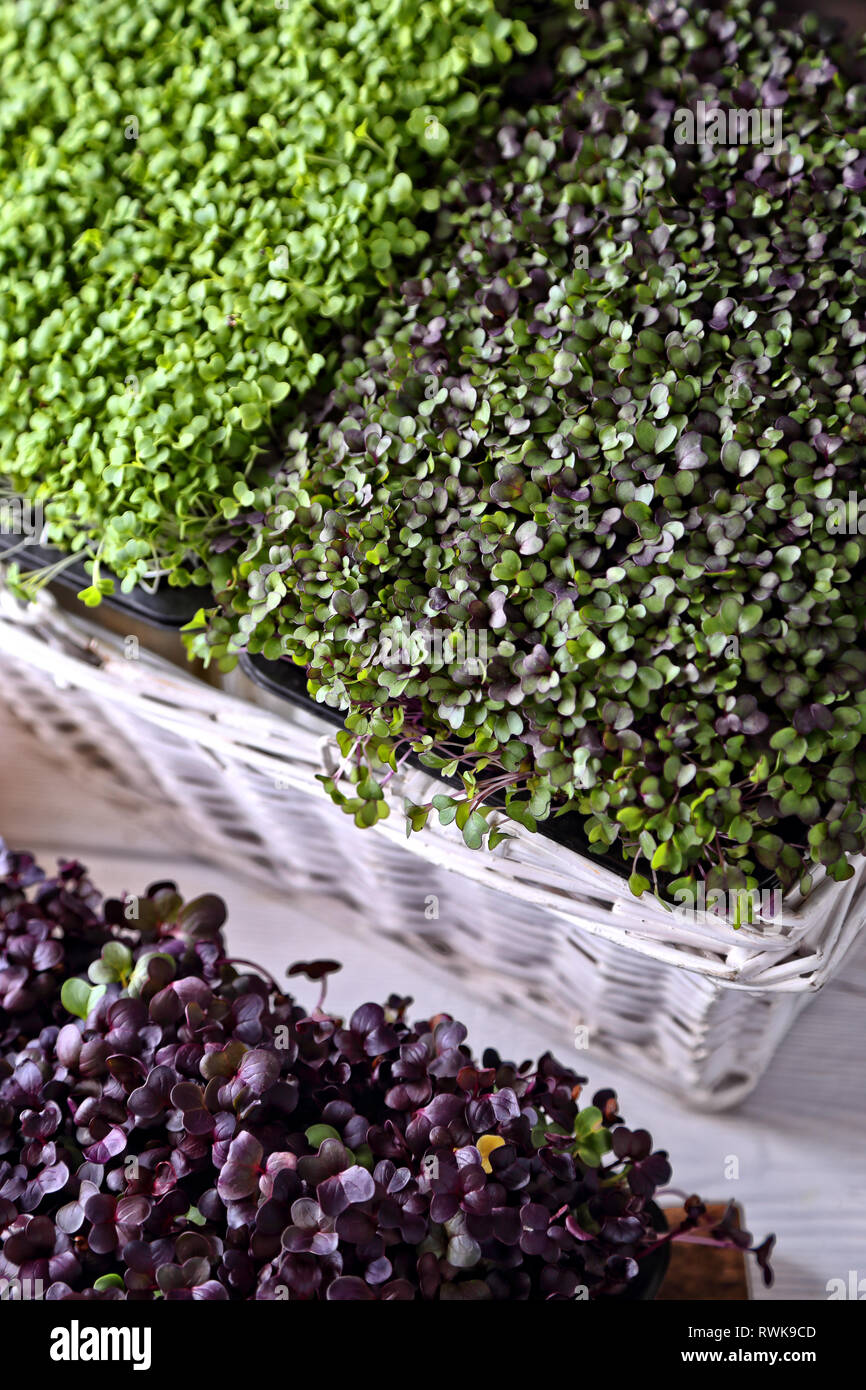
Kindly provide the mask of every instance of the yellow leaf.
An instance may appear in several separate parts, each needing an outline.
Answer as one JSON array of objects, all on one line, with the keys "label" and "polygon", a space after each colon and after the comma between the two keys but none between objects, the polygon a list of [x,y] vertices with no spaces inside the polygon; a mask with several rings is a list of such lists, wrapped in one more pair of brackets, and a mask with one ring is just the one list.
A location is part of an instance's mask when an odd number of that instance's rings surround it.
[{"label": "yellow leaf", "polygon": [[480,1136],[476,1143],[476,1147],[481,1155],[482,1161],[482,1167],[485,1172],[492,1173],[492,1166],[489,1160],[489,1155],[492,1151],[505,1144],[505,1140],[501,1136],[490,1134]]}]

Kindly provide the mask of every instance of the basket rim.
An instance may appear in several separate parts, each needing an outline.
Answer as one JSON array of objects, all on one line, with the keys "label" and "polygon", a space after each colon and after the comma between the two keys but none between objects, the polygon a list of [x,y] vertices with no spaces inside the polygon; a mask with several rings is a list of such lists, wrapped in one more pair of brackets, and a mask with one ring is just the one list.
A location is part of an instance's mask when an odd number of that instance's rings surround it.
[{"label": "basket rim", "polygon": [[[798,891],[783,898],[784,922],[771,929],[745,925],[737,929],[720,917],[673,910],[654,897],[633,898],[623,880],[610,869],[492,812],[489,823],[506,830],[509,837],[491,851],[469,850],[456,826],[441,827],[436,821],[406,840],[402,801],[428,799],[431,788],[448,789],[430,770],[408,769],[394,779],[387,798],[393,814],[368,830],[415,854],[556,915],[566,923],[732,988],[781,992],[814,991],[834,971],[866,922],[866,855],[855,861],[855,876],[839,884],[825,875],[805,900]],[[289,706],[279,715],[202,681],[141,646],[137,661],[126,660],[121,639],[90,619],[62,611],[50,595],[42,591],[34,603],[25,604],[0,585],[0,653],[38,668],[57,683],[87,690],[206,748],[226,766],[238,763],[269,781],[328,799],[319,779],[339,752],[332,729],[311,700],[300,727]]]},{"label": "basket rim", "polygon": [[[322,718],[325,723],[337,729],[343,728],[343,712],[308,695],[300,667],[288,661],[272,661],[259,654],[244,652],[239,657],[239,667],[252,682],[276,697]],[[587,839],[572,831],[572,826],[581,819],[578,813],[571,812],[561,818],[551,817],[540,824],[536,833],[538,838],[577,855],[586,862],[609,870],[624,885],[628,884],[629,868],[612,853],[594,855],[587,845],[575,844],[574,840]],[[755,890],[763,909],[768,898],[785,902],[785,911],[794,914],[794,893],[785,894],[777,878]],[[738,924],[720,913],[690,909],[684,914],[689,918],[696,917],[703,921],[723,922],[733,930],[739,930]],[[417,756],[410,754],[405,760],[421,773],[430,773]],[[654,899],[675,912],[682,906],[653,894]],[[437,776],[438,782],[456,787],[460,785],[458,778],[443,777],[440,772]],[[821,865],[812,874],[813,880],[822,881],[826,874]],[[784,924],[779,912],[774,910],[768,914],[776,925]],[[498,823],[512,826],[516,824],[504,816]],[[790,924],[794,926],[796,920],[792,915]]]}]

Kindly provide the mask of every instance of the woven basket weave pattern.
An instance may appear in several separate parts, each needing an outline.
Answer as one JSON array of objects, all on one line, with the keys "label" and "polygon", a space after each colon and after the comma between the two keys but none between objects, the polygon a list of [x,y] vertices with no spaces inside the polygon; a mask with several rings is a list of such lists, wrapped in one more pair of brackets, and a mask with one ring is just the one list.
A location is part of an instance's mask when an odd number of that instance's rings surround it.
[{"label": "woven basket weave pattern", "polygon": [[753,1087],[802,1004],[838,966],[866,919],[864,864],[847,884],[821,883],[805,905],[792,897],[774,922],[739,929],[714,919],[687,921],[652,900],[635,900],[615,873],[520,827],[494,853],[468,850],[456,828],[434,825],[406,840],[402,801],[426,801],[441,784],[413,769],[391,783],[392,816],[362,832],[327,797],[316,776],[340,759],[331,727],[313,712],[285,706],[279,714],[216,690],[141,649],[137,660],[126,659],[123,642],[89,621],[62,613],[47,594],[27,608],[3,591],[0,606],[0,650],[5,701],[26,725],[64,751],[71,774],[103,778],[108,795],[122,802],[125,789],[156,784],[175,819],[187,827],[189,852],[241,874],[297,889],[337,892],[353,909],[353,927],[373,939],[399,940],[471,980],[474,990],[510,1009],[540,1014],[569,1043],[585,1040],[705,1108],[734,1105]]}]

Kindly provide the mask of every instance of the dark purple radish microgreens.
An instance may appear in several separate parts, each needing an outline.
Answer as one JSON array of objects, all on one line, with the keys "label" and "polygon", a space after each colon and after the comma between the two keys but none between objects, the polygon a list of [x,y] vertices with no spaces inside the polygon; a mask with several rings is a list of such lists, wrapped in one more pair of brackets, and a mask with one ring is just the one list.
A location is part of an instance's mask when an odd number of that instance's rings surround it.
[{"label": "dark purple radish microgreens", "polygon": [[[286,973],[320,982],[322,993],[310,1012],[249,965],[230,961],[223,940],[224,905],[210,897],[185,905],[173,885],[157,884],[137,900],[137,923],[116,899],[102,903],[79,864],[65,864],[52,880],[27,857],[0,850],[0,978],[23,961],[13,996],[0,1005],[0,1279],[40,1279],[50,1299],[476,1299],[607,1298],[627,1291],[653,1253],[673,1239],[752,1249],[752,1238],[726,1221],[714,1225],[696,1198],[679,1229],[659,1234],[650,1202],[669,1186],[671,1166],[645,1130],[626,1130],[609,1089],[583,1102],[583,1079],[550,1055],[516,1066],[489,1049],[476,1062],[461,1024],[444,1013],[409,1024],[407,997],[360,1005],[346,1021],[326,1011],[324,989],[336,961],[301,962]],[[29,950],[33,938],[52,943],[49,955]],[[755,1251],[769,1281],[767,1241]],[[121,978],[91,983],[107,966]],[[105,990],[91,1006],[91,989]]]}]

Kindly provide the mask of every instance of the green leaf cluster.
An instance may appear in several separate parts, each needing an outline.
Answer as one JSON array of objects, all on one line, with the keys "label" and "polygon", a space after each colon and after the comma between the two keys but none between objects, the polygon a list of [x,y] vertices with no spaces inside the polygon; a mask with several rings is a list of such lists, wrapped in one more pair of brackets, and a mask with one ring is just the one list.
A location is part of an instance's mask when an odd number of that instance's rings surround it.
[{"label": "green leaf cluster", "polygon": [[[423,220],[437,206],[437,163],[457,155],[486,98],[478,77],[534,47],[526,24],[485,0],[417,4],[417,0],[189,0],[0,0],[0,474],[44,506],[49,542],[102,559],[127,588],[166,572],[174,585],[206,584],[214,542],[256,504],[274,431],[335,361],[335,325],[353,325],[428,242]],[[96,606],[113,581],[95,578],[82,600]]]},{"label": "green leaf cluster", "polygon": [[[194,652],[228,659],[243,649],[303,665],[316,700],[348,712],[344,767],[327,787],[362,826],[388,813],[381,791],[408,752],[463,787],[408,810],[409,829],[453,821],[473,847],[485,843],[491,804],[531,830],[552,815],[577,812],[590,850],[627,866],[634,892],[750,889],[770,881],[809,890],[816,867],[847,879],[852,855],[866,850],[866,538],[857,527],[839,534],[838,511],[860,487],[866,434],[866,311],[862,245],[866,229],[866,136],[862,46],[831,44],[810,20],[791,28],[743,1],[664,8],[666,23],[629,0],[574,14],[555,78],[529,113],[506,109],[480,133],[476,155],[448,185],[420,274],[384,301],[370,341],[350,340],[327,410],[298,415],[278,477],[260,496],[263,518],[226,577],[223,606],[191,635]],[[737,109],[748,86],[784,111],[780,145],[680,143],[676,113],[708,100]],[[486,639],[482,655],[466,656],[473,636]]]}]

